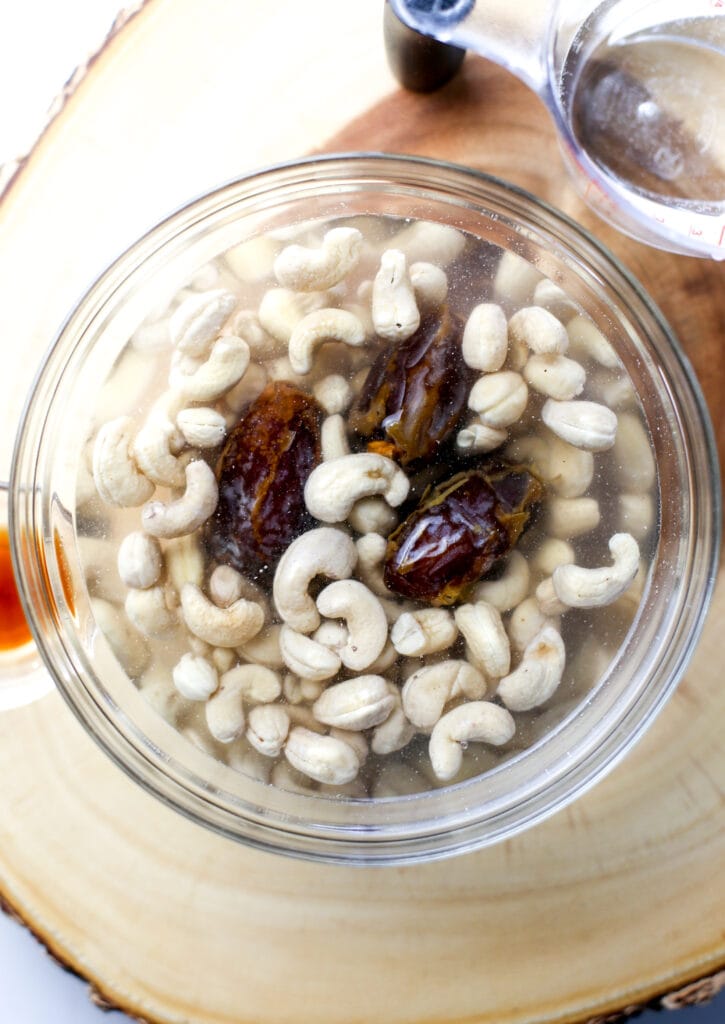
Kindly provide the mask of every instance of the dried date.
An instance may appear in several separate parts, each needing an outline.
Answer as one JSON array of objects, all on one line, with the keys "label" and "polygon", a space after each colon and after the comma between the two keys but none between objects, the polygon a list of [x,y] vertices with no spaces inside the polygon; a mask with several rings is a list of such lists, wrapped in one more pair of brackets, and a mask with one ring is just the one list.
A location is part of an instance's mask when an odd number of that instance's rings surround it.
[{"label": "dried date", "polygon": [[404,465],[434,456],[456,427],[466,407],[468,394],[475,375],[464,363],[461,353],[462,322],[446,308],[440,313],[424,314],[419,328],[409,339],[381,352],[371,367],[350,418],[350,424],[354,432],[369,440],[368,448],[388,455]]},{"label": "dried date", "polygon": [[322,410],[315,399],[286,382],[276,382],[267,386],[231,432],[218,462],[219,500],[217,509],[207,528],[206,541],[213,556],[220,562],[229,564],[241,572],[259,574],[273,566],[291,541],[314,524],[305,507],[303,491],[305,482],[312,470],[320,461],[320,429]]},{"label": "dried date", "polygon": [[468,588],[491,571],[498,560],[517,543],[543,493],[541,482],[526,468],[499,463],[460,473],[428,490],[418,506],[389,537],[384,564],[384,582],[391,591],[404,597],[436,605],[450,605],[465,599]]}]

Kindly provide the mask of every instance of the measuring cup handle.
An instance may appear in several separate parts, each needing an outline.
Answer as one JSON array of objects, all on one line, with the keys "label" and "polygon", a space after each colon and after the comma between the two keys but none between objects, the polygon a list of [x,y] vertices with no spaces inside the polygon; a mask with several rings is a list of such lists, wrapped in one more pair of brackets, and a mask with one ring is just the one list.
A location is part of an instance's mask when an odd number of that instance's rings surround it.
[{"label": "measuring cup handle", "polygon": [[458,72],[465,55],[465,49],[426,36],[405,25],[394,12],[389,1],[385,0],[383,23],[384,45],[389,66],[393,74],[404,88],[418,92],[431,92],[443,86]]}]

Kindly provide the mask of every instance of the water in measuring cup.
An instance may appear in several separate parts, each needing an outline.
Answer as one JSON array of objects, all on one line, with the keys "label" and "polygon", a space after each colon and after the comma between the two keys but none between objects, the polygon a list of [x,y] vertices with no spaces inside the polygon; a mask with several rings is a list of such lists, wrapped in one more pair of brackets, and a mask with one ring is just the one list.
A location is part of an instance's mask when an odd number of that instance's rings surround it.
[{"label": "water in measuring cup", "polygon": [[725,18],[694,17],[629,32],[616,27],[602,39],[590,22],[583,27],[578,37],[600,40],[587,48],[574,44],[567,69],[568,109],[572,130],[579,144],[610,182],[646,215],[691,236],[706,235],[712,247],[725,246]]}]

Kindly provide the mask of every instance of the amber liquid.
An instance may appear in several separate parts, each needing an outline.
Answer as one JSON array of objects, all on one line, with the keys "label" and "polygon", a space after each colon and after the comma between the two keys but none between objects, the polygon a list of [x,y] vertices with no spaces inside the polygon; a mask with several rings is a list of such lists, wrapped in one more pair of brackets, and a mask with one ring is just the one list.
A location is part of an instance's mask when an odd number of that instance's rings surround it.
[{"label": "amber liquid", "polygon": [[14,577],[11,559],[8,533],[6,527],[0,527],[0,651],[6,651],[18,648],[29,642],[32,637],[23,612]]}]

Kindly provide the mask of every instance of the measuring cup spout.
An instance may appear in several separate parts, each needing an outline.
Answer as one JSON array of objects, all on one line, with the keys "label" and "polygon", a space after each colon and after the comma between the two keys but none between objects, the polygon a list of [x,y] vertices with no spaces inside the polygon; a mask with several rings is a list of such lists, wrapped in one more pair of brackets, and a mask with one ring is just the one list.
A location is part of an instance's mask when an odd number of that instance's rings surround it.
[{"label": "measuring cup spout", "polygon": [[493,61],[510,71],[536,92],[542,95],[546,81],[545,48],[554,0],[467,0],[390,0],[390,4],[397,17],[411,29],[445,43],[473,51]]}]

